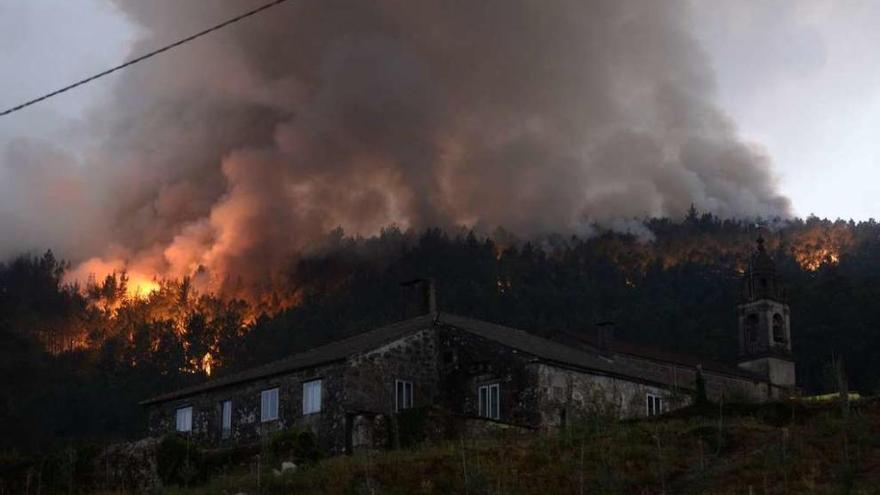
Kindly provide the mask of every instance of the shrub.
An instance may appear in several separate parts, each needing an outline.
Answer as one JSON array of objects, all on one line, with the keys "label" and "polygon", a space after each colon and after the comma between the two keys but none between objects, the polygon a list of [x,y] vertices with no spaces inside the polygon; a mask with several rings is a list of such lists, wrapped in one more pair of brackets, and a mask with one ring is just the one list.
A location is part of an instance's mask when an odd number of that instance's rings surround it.
[{"label": "shrub", "polygon": [[202,452],[189,438],[174,434],[164,436],[157,449],[157,468],[162,482],[167,485],[180,484],[187,485],[204,479]]},{"label": "shrub", "polygon": [[412,408],[401,411],[397,415],[397,421],[398,433],[401,447],[405,448],[414,446],[424,442],[427,438],[428,412],[427,408]]},{"label": "shrub", "polygon": [[275,434],[269,441],[269,449],[274,458],[279,461],[286,461],[291,460],[297,464],[313,463],[320,459],[320,453],[315,436],[311,431],[297,428],[291,428]]}]

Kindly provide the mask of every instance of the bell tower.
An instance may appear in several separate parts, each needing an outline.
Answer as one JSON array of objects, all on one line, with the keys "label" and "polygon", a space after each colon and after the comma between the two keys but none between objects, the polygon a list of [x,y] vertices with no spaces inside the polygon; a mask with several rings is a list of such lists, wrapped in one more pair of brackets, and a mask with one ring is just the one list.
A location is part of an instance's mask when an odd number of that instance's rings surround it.
[{"label": "bell tower", "polygon": [[[763,238],[759,237],[744,278],[740,302],[738,306],[738,318],[740,359],[739,367],[767,377],[768,381],[777,387],[790,388],[795,386],[795,368],[791,353],[790,312],[784,287],[777,274],[774,261],[766,251]],[[780,395],[778,388],[773,394]]]}]

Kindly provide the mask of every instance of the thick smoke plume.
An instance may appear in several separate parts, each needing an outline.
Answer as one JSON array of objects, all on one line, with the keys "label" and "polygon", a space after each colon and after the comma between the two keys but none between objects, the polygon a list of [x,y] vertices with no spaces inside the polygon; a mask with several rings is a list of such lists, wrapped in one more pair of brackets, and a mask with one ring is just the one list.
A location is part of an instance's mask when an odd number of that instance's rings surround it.
[{"label": "thick smoke plume", "polygon": [[[766,157],[738,138],[734,127],[713,102],[713,76],[704,54],[689,32],[687,3],[604,0],[361,1],[296,0],[120,74],[110,101],[94,110],[92,135],[100,138],[83,157],[82,177],[70,179],[89,200],[69,211],[63,206],[51,218],[67,215],[64,246],[77,246],[76,255],[88,260],[74,275],[81,277],[127,266],[135,275],[192,276],[205,287],[220,291],[251,290],[339,225],[348,233],[369,235],[390,224],[407,227],[468,225],[488,229],[499,226],[525,236],[555,231],[581,232],[594,222],[614,227],[643,216],[682,215],[692,203],[723,217],[787,216],[790,202],[777,192]],[[117,0],[118,7],[143,29],[143,38],[132,49],[137,54],[259,4],[263,0],[210,2]]]}]

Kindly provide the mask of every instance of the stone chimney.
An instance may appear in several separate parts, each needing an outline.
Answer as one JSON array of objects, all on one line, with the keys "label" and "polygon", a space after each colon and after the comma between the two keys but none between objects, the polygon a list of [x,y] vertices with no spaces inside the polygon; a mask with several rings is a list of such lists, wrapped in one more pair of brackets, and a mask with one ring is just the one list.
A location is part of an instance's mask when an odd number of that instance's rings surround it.
[{"label": "stone chimney", "polygon": [[419,289],[420,294],[420,314],[437,314],[437,308],[435,282],[433,278],[419,278],[410,281],[402,282],[401,286],[413,288],[414,287]]},{"label": "stone chimney", "polygon": [[597,332],[597,346],[601,354],[608,356],[613,354],[614,343],[615,325],[612,321],[603,321],[596,324]]}]

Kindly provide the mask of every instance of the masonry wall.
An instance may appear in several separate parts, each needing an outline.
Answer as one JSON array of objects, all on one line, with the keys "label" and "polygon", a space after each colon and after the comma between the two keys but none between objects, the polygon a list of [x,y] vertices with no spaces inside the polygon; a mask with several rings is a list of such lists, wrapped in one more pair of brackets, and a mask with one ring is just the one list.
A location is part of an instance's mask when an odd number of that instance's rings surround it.
[{"label": "masonry wall", "polygon": [[[150,433],[155,436],[174,431],[176,409],[187,406],[193,406],[193,437],[200,443],[217,446],[252,443],[269,438],[274,432],[294,426],[308,428],[316,434],[321,448],[329,453],[339,453],[359,447],[382,447],[389,441],[389,421],[395,421],[395,381],[404,380],[413,383],[413,407],[437,406],[454,414],[478,417],[478,387],[495,383],[500,385],[501,421],[533,428],[556,426],[590,413],[608,413],[622,418],[646,415],[646,398],[649,393],[662,397],[667,410],[690,403],[696,376],[695,368],[619,354],[613,356],[614,360],[638,370],[639,379],[626,379],[543,362],[530,354],[507,347],[469,332],[441,325],[414,332],[366,353],[355,354],[335,363],[243,383],[152,406],[150,412]],[[703,372],[709,399],[761,401],[769,397],[766,382],[727,375],[707,370]],[[322,379],[322,412],[302,415],[302,383],[315,379]],[[260,421],[260,392],[275,387],[279,387],[279,419],[266,423]],[[226,400],[232,400],[233,417],[231,437],[222,440],[220,426],[220,403]]]},{"label": "masonry wall", "polygon": [[371,351],[350,357],[344,378],[345,392],[344,399],[348,413],[348,434],[346,451],[379,448],[394,444],[394,426],[396,407],[396,384],[399,379],[413,384],[413,407],[418,408],[432,405],[436,398],[439,379],[437,363],[438,348],[436,331],[432,328],[408,335]]},{"label": "masonry wall", "polygon": [[[204,445],[220,446],[252,443],[269,438],[275,432],[295,426],[309,429],[315,433],[322,449],[330,453],[341,453],[351,444],[350,437],[369,424],[372,431],[382,425],[374,418],[394,413],[396,379],[413,382],[413,407],[433,404],[438,384],[436,332],[431,328],[404,337],[365,354],[356,354],[340,362],[239,384],[152,406],[150,410],[150,434],[156,436],[176,430],[176,409],[193,406],[193,439]],[[320,413],[302,415],[302,383],[316,379],[322,379],[322,403]],[[260,397],[262,390],[279,387],[279,419],[265,423],[260,421]],[[231,436],[226,439],[221,438],[220,419],[221,401],[231,400],[233,411]]]},{"label": "masonry wall", "polygon": [[[267,439],[275,432],[295,426],[311,429],[319,440],[319,445],[327,451],[335,452],[338,445],[344,445],[343,378],[346,364],[341,362],[239,384],[152,406],[150,410],[150,434],[156,436],[176,430],[176,410],[182,407],[193,406],[192,435],[195,441],[205,445],[218,446],[252,443]],[[307,415],[302,415],[302,383],[317,379],[322,379],[322,407],[320,412]],[[261,423],[260,412],[261,391],[279,387],[279,419]],[[232,429],[229,439],[221,439],[221,401],[232,400]]]},{"label": "masonry wall", "polygon": [[691,397],[686,393],[659,386],[646,384],[614,377],[568,369],[543,363],[536,363],[528,366],[537,378],[538,409],[541,415],[541,425],[546,428],[577,421],[589,415],[602,415],[618,418],[640,417],[647,415],[647,395],[651,394],[663,398],[664,412],[684,406],[691,402]]},{"label": "masonry wall", "polygon": [[539,426],[541,417],[537,409],[538,401],[536,376],[527,365],[535,360],[534,356],[507,347],[450,326],[438,329],[440,386],[437,404],[451,412],[469,416],[479,416],[478,386],[496,383],[500,385],[500,411],[502,421],[529,426]]},{"label": "masonry wall", "polygon": [[[718,402],[724,394],[726,401],[753,402],[763,402],[770,398],[766,381],[754,380],[704,369],[702,372],[705,383],[708,400]],[[678,389],[693,391],[695,387],[697,371],[695,367],[687,366],[642,358],[625,354],[615,354],[614,359],[631,367],[638,369],[643,376],[656,383],[669,384],[669,388],[673,390]]]},{"label": "masonry wall", "polygon": [[433,404],[437,391],[439,379],[437,360],[438,349],[436,331],[432,329],[426,329],[401,338],[372,351],[350,357],[344,377],[345,391],[344,399],[349,411],[386,414],[395,412],[395,384],[398,379],[413,383],[413,407],[420,407]]},{"label": "masonry wall", "polygon": [[[647,394],[662,397],[664,412],[692,404],[697,372],[696,368],[644,359],[626,355],[615,355],[614,360],[639,370],[642,380],[636,380],[609,376],[540,363],[529,365],[537,377],[538,409],[540,416],[540,424],[544,426],[555,426],[575,420],[588,414],[602,414],[620,418],[642,417],[647,414]],[[723,396],[728,401],[762,402],[772,398],[768,393],[766,382],[736,377],[706,370],[702,370],[708,400],[717,401]]]}]

